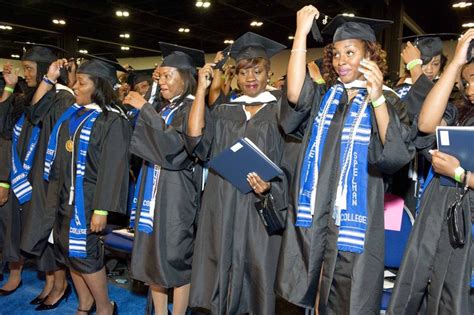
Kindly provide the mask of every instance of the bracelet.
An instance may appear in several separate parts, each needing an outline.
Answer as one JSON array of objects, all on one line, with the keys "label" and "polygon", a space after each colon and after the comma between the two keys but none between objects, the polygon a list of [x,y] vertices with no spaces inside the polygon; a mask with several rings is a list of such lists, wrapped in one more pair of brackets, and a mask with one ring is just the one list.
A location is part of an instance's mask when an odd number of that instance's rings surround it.
[{"label": "bracelet", "polygon": [[380,97],[374,101],[371,102],[373,107],[373,108],[377,108],[379,107],[386,102],[386,100],[383,94]]},{"label": "bracelet", "polygon": [[422,65],[423,63],[424,62],[420,59],[413,59],[415,60],[411,60],[406,66],[406,69],[409,71],[411,71],[414,67],[418,65]]},{"label": "bracelet", "polygon": [[108,215],[108,211],[102,210],[94,210],[94,214],[102,215],[106,215],[104,216]]},{"label": "bracelet", "polygon": [[320,78],[314,81],[314,82],[321,85],[321,84],[325,84],[326,83],[324,79],[322,78]]},{"label": "bracelet", "polygon": [[50,85],[54,85],[58,82],[56,81],[54,81],[54,82],[49,79],[46,75],[44,75],[42,80],[46,83]]},{"label": "bracelet", "polygon": [[292,48],[291,53],[296,52],[301,52],[305,53],[308,51],[305,49],[293,49]]},{"label": "bracelet", "polygon": [[6,86],[4,87],[4,91],[6,91],[10,93],[11,94],[13,94],[14,90],[14,88]]},{"label": "bracelet", "polygon": [[10,185],[7,183],[0,183],[0,187],[8,189],[10,188]]},{"label": "bracelet", "polygon": [[461,177],[465,170],[460,166],[458,167],[454,170],[454,178],[457,182],[462,183],[462,181]]}]

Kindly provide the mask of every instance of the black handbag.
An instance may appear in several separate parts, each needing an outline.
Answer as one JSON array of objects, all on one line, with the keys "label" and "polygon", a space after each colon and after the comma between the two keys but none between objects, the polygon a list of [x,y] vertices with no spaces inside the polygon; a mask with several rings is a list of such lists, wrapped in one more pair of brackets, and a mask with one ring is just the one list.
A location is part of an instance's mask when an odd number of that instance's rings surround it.
[{"label": "black handbag", "polygon": [[464,215],[464,211],[462,203],[463,199],[469,190],[466,188],[456,194],[456,199],[449,207],[447,213],[447,219],[448,229],[450,244],[454,249],[461,248],[465,245],[466,241],[466,224]]},{"label": "black handbag", "polygon": [[275,210],[273,202],[273,197],[270,193],[263,198],[263,199],[256,203],[255,202],[256,209],[267,232],[271,236],[276,234],[280,234],[285,228],[285,219],[280,211]]}]

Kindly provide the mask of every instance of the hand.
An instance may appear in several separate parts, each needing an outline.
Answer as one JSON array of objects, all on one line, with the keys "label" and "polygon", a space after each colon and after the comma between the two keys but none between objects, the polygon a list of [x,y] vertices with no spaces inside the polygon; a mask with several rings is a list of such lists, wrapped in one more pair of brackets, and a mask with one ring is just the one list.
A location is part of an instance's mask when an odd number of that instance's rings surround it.
[{"label": "hand", "polygon": [[247,176],[247,180],[255,193],[259,195],[263,195],[269,191],[271,187],[271,183],[267,182],[266,182],[259,177],[256,173],[249,173]]},{"label": "hand", "polygon": [[432,165],[436,173],[453,178],[455,174],[455,169],[460,166],[459,160],[455,157],[445,153],[443,153],[437,150],[430,150],[430,154],[432,155]]},{"label": "hand", "polygon": [[159,66],[157,66],[153,72],[152,77],[153,81],[157,82],[158,84],[159,78]]},{"label": "hand", "polygon": [[214,64],[216,64],[224,59],[224,56],[222,52],[220,51],[218,52],[217,52],[215,57],[214,60]]},{"label": "hand", "polygon": [[9,193],[10,189],[8,188],[0,187],[0,206],[2,206],[8,201]]},{"label": "hand", "polygon": [[455,53],[453,58],[452,63],[459,67],[462,67],[467,61],[467,51],[469,47],[471,41],[474,40],[474,29],[472,28],[471,28],[460,37],[458,43],[456,47]]},{"label": "hand", "polygon": [[226,67],[224,71],[225,79],[226,82],[231,82],[235,74],[235,67],[232,65],[230,65]]},{"label": "hand", "polygon": [[77,65],[74,59],[72,58],[70,59],[69,59],[67,64],[66,66],[68,81],[68,85],[69,87],[73,87],[77,80],[76,74],[77,66]]},{"label": "hand", "polygon": [[60,77],[60,69],[67,66],[68,62],[67,59],[59,59],[55,61],[51,63],[51,64],[46,75],[48,79],[54,82]]},{"label": "hand", "polygon": [[137,92],[133,91],[130,91],[125,97],[123,102],[124,104],[128,104],[135,108],[140,110],[143,106],[147,102],[144,97]]},{"label": "hand", "polygon": [[126,95],[130,92],[130,85],[127,83],[122,83],[119,88],[118,90],[119,98],[123,103]]},{"label": "hand", "polygon": [[3,77],[7,86],[12,87],[14,88],[18,82],[18,76],[19,72],[18,69],[14,70],[12,64],[5,64],[3,68]]},{"label": "hand", "polygon": [[93,213],[91,220],[90,229],[90,231],[94,233],[98,233],[102,231],[106,226],[107,222],[107,215],[102,215]]},{"label": "hand", "polygon": [[297,12],[297,32],[301,32],[302,35],[306,36],[310,31],[314,20],[319,18],[319,12],[314,6],[310,5],[304,7]]},{"label": "hand", "polygon": [[371,101],[375,101],[382,95],[383,81],[383,75],[377,64],[373,61],[364,58],[361,60],[360,65],[358,70],[362,73],[367,81],[367,88],[369,95]]},{"label": "hand", "polygon": [[412,61],[421,58],[421,54],[420,50],[416,47],[410,42],[408,41],[406,46],[403,50],[401,54],[402,58],[404,63],[407,64]]},{"label": "hand", "polygon": [[212,63],[207,63],[206,65],[199,70],[198,77],[198,87],[207,89],[210,85],[212,81],[213,73],[213,69],[212,67],[216,65]]}]

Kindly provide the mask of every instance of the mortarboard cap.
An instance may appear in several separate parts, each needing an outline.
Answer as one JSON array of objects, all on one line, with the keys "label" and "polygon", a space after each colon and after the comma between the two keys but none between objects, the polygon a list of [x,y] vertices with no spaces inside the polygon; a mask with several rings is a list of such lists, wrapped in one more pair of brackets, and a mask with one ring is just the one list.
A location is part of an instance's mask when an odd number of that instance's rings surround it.
[{"label": "mortarboard cap", "polygon": [[128,71],[122,66],[117,62],[104,57],[111,57],[109,56],[101,57],[93,55],[85,54],[82,53],[79,55],[88,60],[81,63],[77,69],[77,73],[82,73],[102,78],[111,82],[112,85],[118,84],[117,71],[126,72]]},{"label": "mortarboard cap", "polygon": [[329,22],[323,30],[322,33],[326,35],[333,35],[333,42],[349,39],[356,39],[365,40],[371,42],[375,42],[376,40],[375,33],[382,31],[385,28],[393,23],[393,21],[376,19],[352,16],[348,16],[340,14],[335,17],[331,20]]},{"label": "mortarboard cap", "polygon": [[62,52],[66,53],[67,51],[59,47],[47,44],[43,44],[30,42],[13,42],[17,44],[23,45],[25,50],[23,55],[21,59],[23,61],[31,61],[45,63],[49,64],[58,59],[58,52]]},{"label": "mortarboard cap", "polygon": [[418,35],[403,37],[402,40],[412,40],[414,45],[419,49],[421,53],[421,57],[423,64],[427,64],[434,57],[443,53],[443,43],[441,37],[458,37],[458,34],[450,33],[438,33],[436,34],[430,34]]},{"label": "mortarboard cap", "polygon": [[150,71],[143,72],[145,71],[132,71],[134,72],[130,72],[127,79],[127,82],[132,85],[135,85],[141,82],[146,81],[150,81],[152,80],[152,76],[151,73],[147,73]]},{"label": "mortarboard cap", "polygon": [[248,32],[243,35],[234,41],[230,49],[230,53],[231,57],[238,61],[244,59],[261,58],[270,59],[274,55],[286,48],[286,46],[281,44],[277,42],[252,32]]},{"label": "mortarboard cap", "polygon": [[159,42],[162,53],[164,58],[161,66],[165,66],[172,67],[180,69],[190,69],[195,71],[197,67],[202,67],[205,63],[205,58],[204,51],[200,50],[163,42]]}]

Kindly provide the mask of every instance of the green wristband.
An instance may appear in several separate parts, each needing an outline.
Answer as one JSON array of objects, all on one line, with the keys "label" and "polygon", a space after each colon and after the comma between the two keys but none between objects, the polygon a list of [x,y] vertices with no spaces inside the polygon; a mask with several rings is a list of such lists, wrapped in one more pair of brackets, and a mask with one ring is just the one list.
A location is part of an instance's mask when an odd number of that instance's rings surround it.
[{"label": "green wristband", "polygon": [[107,216],[108,215],[108,211],[102,210],[94,210],[94,214],[103,215]]},{"label": "green wristband", "polygon": [[15,93],[14,92],[14,88],[6,86],[5,85],[4,90],[10,93],[11,94]]},{"label": "green wristband", "polygon": [[462,179],[461,178],[462,174],[466,171],[460,166],[456,168],[454,172],[454,178],[457,182],[462,183]]},{"label": "green wristband", "polygon": [[10,185],[7,183],[0,183],[0,187],[8,189],[10,188]]},{"label": "green wristband", "polygon": [[410,71],[416,66],[418,65],[422,65],[423,63],[424,62],[420,59],[415,59],[411,61],[406,65],[406,69]]},{"label": "green wristband", "polygon": [[321,85],[326,83],[324,79],[321,78],[316,80],[313,82],[317,82],[316,83]]},{"label": "green wristband", "polygon": [[377,108],[386,102],[386,100],[383,94],[376,100],[371,102],[374,109]]}]

